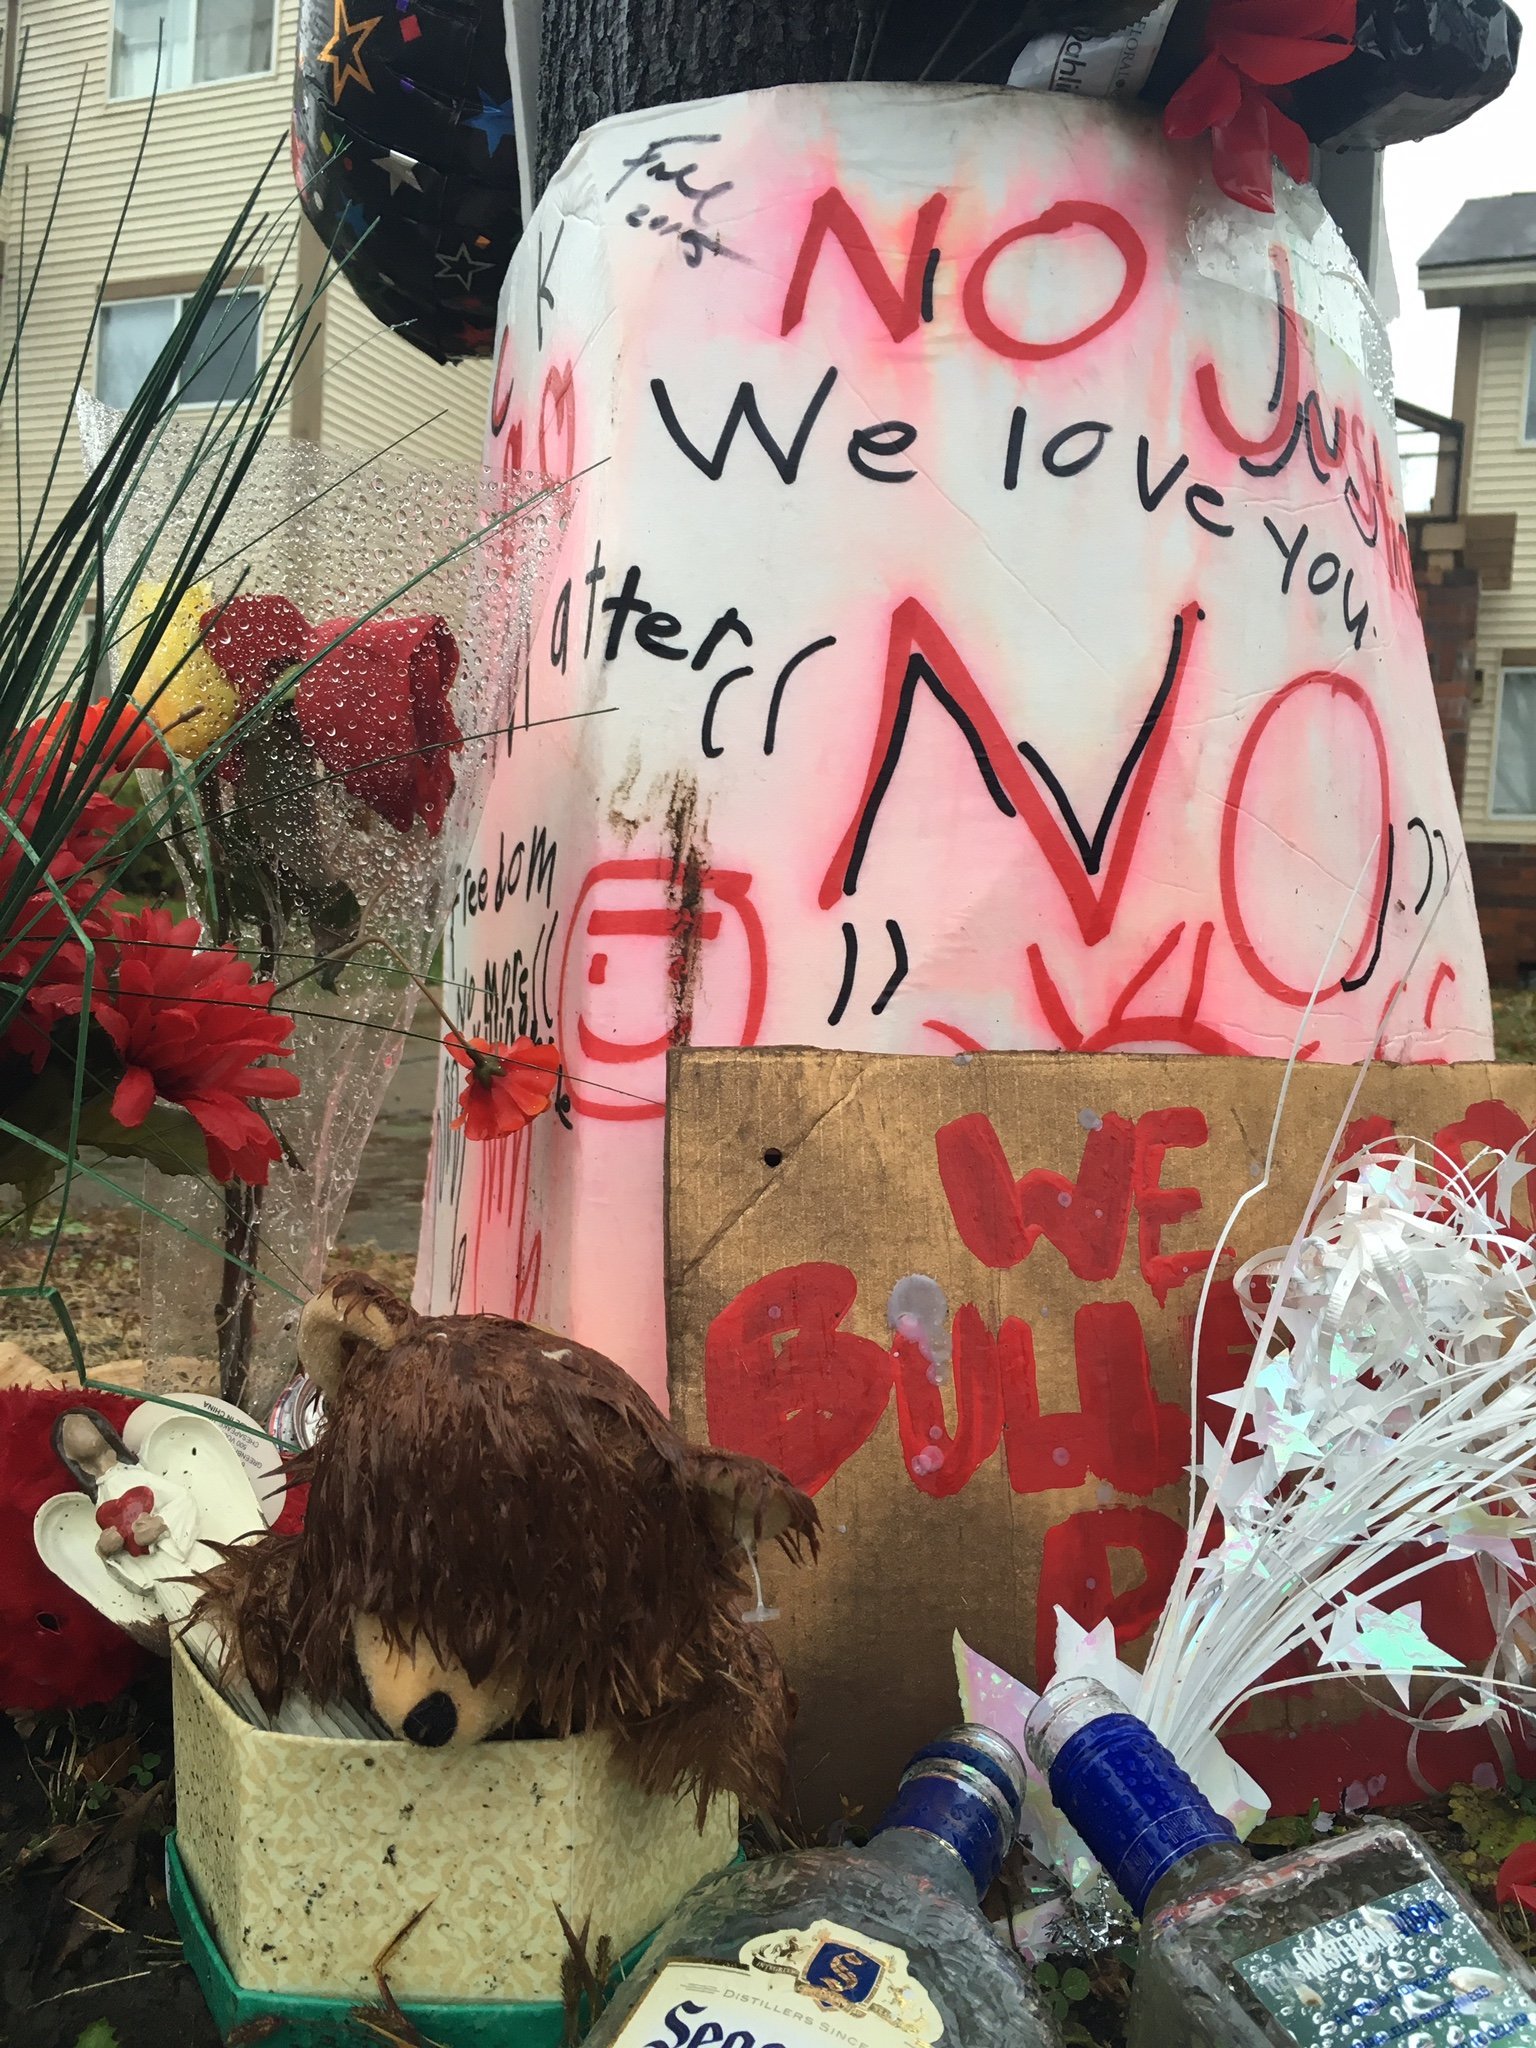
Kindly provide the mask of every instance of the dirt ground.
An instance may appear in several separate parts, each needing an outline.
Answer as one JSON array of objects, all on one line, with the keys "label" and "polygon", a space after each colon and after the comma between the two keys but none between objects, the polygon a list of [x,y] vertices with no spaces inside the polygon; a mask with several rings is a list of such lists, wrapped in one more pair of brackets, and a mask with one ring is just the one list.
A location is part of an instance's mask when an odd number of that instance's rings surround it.
[{"label": "dirt ground", "polygon": [[11,2048],[215,2048],[220,2041],[182,1952],[164,1894],[164,1831],[171,1821],[169,1684],[166,1672],[159,1672],[108,1708],[49,1720],[26,1734],[0,1716],[0,2040]]}]

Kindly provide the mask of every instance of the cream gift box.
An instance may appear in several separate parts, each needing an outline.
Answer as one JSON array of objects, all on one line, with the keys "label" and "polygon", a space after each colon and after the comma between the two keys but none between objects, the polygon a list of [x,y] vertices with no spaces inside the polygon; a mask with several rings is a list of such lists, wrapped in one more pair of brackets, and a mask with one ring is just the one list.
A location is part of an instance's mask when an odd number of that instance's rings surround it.
[{"label": "cream gift box", "polygon": [[715,1802],[701,1834],[692,1801],[656,1798],[635,1788],[604,1734],[545,1741],[505,1741],[445,1752],[394,1741],[338,1740],[263,1732],[236,1715],[178,1646],[173,1657],[178,1848],[202,1908],[235,1981],[248,1989],[375,2000],[374,1961],[420,1907],[429,1909],[389,1961],[389,1986],[398,1999],[519,2002],[559,1999],[566,1945],[556,1908],[622,1956],[656,1927],[683,1893],[736,1856],[736,1814],[729,1800]]}]

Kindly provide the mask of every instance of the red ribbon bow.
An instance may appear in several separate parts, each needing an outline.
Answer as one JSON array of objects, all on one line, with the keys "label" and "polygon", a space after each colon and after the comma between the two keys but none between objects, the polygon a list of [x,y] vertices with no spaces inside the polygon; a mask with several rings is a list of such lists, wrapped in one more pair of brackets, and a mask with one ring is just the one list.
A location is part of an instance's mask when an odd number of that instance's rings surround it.
[{"label": "red ribbon bow", "polygon": [[1356,0],[1214,0],[1205,28],[1207,55],[1170,99],[1164,111],[1163,130],[1170,139],[1186,140],[1210,130],[1213,166],[1216,182],[1229,197],[1260,212],[1274,212],[1272,162],[1276,156],[1294,179],[1304,183],[1310,172],[1310,144],[1305,132],[1277,103],[1271,91],[1340,62],[1352,54]]},{"label": "red ribbon bow", "polygon": [[114,1529],[122,1536],[125,1549],[133,1556],[147,1556],[147,1549],[136,1542],[133,1535],[133,1527],[141,1517],[152,1512],[155,1504],[153,1492],[146,1486],[138,1486],[130,1489],[116,1499],[103,1502],[95,1509],[95,1521],[102,1530]]}]

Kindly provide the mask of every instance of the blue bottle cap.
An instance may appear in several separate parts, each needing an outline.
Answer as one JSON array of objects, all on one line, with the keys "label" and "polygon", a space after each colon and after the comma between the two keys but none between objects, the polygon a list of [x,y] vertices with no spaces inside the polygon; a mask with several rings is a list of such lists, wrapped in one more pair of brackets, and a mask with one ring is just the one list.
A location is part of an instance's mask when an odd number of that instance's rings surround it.
[{"label": "blue bottle cap", "polygon": [[1168,1870],[1198,1848],[1237,1840],[1235,1828],[1215,1810],[1145,1723],[1127,1712],[1098,1715],[1069,1736],[1049,1766],[1049,1785],[1054,1802],[1076,1829],[1139,1917],[1154,1888]]},{"label": "blue bottle cap", "polygon": [[985,1728],[965,1726],[947,1732],[915,1754],[904,1772],[895,1800],[874,1831],[875,1835],[909,1829],[942,1841],[960,1857],[975,1884],[978,1896],[983,1896],[997,1876],[1017,1831],[1026,1776],[1021,1758],[1006,1739]]}]

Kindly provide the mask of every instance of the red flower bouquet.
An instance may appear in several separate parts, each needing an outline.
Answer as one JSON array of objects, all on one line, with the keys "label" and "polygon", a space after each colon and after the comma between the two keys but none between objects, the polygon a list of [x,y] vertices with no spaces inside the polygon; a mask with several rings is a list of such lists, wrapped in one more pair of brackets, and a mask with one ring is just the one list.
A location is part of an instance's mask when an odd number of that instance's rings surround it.
[{"label": "red flower bouquet", "polygon": [[[271,1009],[273,987],[256,981],[247,963],[224,949],[200,949],[202,926],[159,909],[131,913],[122,897],[101,880],[111,846],[132,814],[100,785],[135,768],[165,768],[168,759],[151,724],[131,707],[90,706],[76,726],[74,707],[64,705],[20,734],[0,783],[11,832],[0,855],[0,890],[14,883],[59,777],[74,770],[99,778],[49,859],[43,883],[23,898],[0,937],[0,1066],[11,1065],[5,1089],[8,1121],[43,1141],[37,1148],[18,1138],[0,1150],[0,1177],[41,1192],[70,1136],[121,1153],[139,1153],[171,1172],[206,1169],[222,1182],[264,1183],[281,1146],[254,1102],[297,1095],[300,1081],[290,1069],[264,1063],[287,1056],[292,1019]],[[90,1026],[82,1064],[77,1023],[84,1016]],[[157,1103],[185,1116],[150,1119]]]}]

